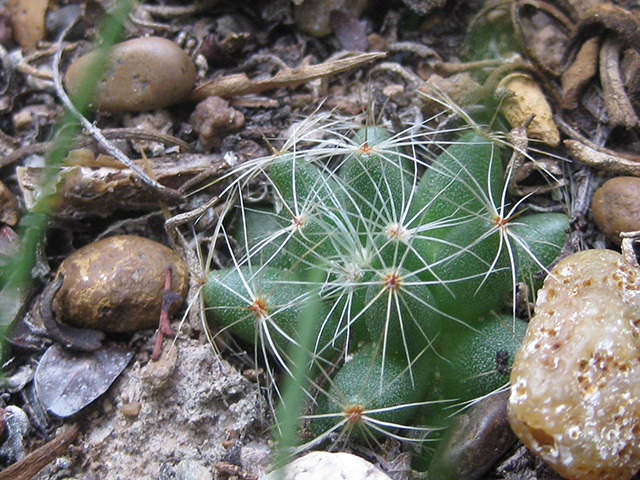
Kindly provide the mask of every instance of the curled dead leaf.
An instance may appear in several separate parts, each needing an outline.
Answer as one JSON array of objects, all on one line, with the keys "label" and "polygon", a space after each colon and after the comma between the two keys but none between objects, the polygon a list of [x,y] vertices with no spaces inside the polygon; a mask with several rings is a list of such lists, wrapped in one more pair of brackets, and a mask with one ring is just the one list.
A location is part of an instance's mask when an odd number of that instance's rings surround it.
[{"label": "curled dead leaf", "polygon": [[580,94],[592,78],[596,75],[598,66],[598,58],[600,46],[600,39],[595,37],[586,41],[581,47],[575,59],[571,65],[562,75],[561,80],[563,93],[562,104],[563,108],[570,109],[577,108]]},{"label": "curled dead leaf", "polygon": [[502,105],[502,113],[513,128],[523,125],[533,116],[527,130],[528,137],[541,140],[545,143],[554,147],[560,144],[560,134],[553,120],[553,113],[544,93],[537,83],[528,75],[516,72],[507,76],[501,80],[496,91],[500,94],[505,93],[505,98]]},{"label": "curled dead leaf", "polygon": [[[58,194],[55,215],[60,218],[85,214],[105,216],[117,210],[152,210],[157,208],[158,202],[146,189],[142,188],[134,172],[130,169],[99,166],[94,164],[90,166],[70,166],[61,168],[57,177],[55,187]],[[163,184],[178,188],[186,181],[206,171],[210,171],[213,175],[225,165],[221,159],[216,158],[217,162],[212,164],[212,155],[185,154],[176,156],[156,157],[149,159],[154,176]],[[33,208],[39,198],[44,194],[40,180],[42,169],[33,167],[20,167],[16,168],[19,185],[22,191],[27,209]],[[108,157],[99,157],[100,166],[107,163]],[[75,155],[74,161],[78,159]]]},{"label": "curled dead leaf", "polygon": [[67,417],[77,412],[96,399],[104,393],[127,365],[133,356],[134,351],[128,347],[113,344],[109,344],[93,352],[77,353],[70,353],[57,344],[53,344],[45,353],[39,363],[34,379],[38,398],[48,411],[60,417]]},{"label": "curled dead leaf", "polygon": [[12,192],[0,181],[0,221],[11,226],[17,225],[16,224],[20,215],[18,202]]}]

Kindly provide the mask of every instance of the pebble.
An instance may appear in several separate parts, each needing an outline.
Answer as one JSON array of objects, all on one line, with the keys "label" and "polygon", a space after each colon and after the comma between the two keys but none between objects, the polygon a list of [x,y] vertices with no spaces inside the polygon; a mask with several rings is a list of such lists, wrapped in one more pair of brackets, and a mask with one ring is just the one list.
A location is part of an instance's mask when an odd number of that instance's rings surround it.
[{"label": "pebble", "polygon": [[208,150],[220,143],[224,134],[234,130],[238,130],[244,125],[245,121],[244,115],[239,111],[229,106],[228,102],[220,97],[214,96],[209,96],[198,104],[190,117],[189,121],[193,126],[194,130],[198,131],[200,145],[203,149]]},{"label": "pebble", "polygon": [[636,177],[621,176],[610,179],[597,189],[592,198],[591,207],[594,220],[599,229],[613,242],[619,245],[621,242],[620,233],[640,230],[640,178]]},{"label": "pebble", "polygon": [[[64,275],[63,284],[54,301],[54,309],[60,320],[78,327],[91,328],[109,332],[128,332],[143,329],[157,327],[159,319],[164,288],[166,268],[171,267],[172,271],[171,289],[176,292],[184,299],[188,288],[188,271],[186,265],[173,250],[155,241],[133,235],[121,235],[106,238],[89,244],[73,253],[63,261],[59,268],[59,273]],[[183,302],[173,302],[170,312],[175,313]]]},{"label": "pebble", "polygon": [[26,441],[25,438],[29,432],[31,425],[30,419],[22,409],[13,405],[5,406],[2,421],[5,421],[5,426],[8,436],[4,442],[0,447],[0,458],[6,459],[12,462],[18,461],[25,457],[27,453],[25,446]]},{"label": "pebble", "polygon": [[[196,78],[195,65],[189,56],[172,41],[159,37],[144,37],[125,41],[112,47],[94,99],[90,106],[100,111],[112,113],[127,111],[131,112],[163,108],[177,103],[184,99],[193,89]],[[75,60],[69,68],[65,76],[65,85],[71,98],[77,98],[84,87],[85,80],[96,59],[97,52],[91,52]]]},{"label": "pebble", "polygon": [[512,369],[508,417],[514,432],[530,449],[544,460],[559,474],[569,480],[628,480],[640,469],[640,363],[640,271],[619,253],[611,250],[596,249],[579,252],[563,259],[552,269],[539,293],[534,316],[530,322],[523,342],[515,357]]},{"label": "pebble", "polygon": [[192,459],[183,459],[178,463],[176,470],[176,476],[178,480],[213,480],[214,476],[209,470],[196,460]]},{"label": "pebble", "polygon": [[455,480],[459,479],[472,480],[480,478],[515,442],[516,438],[509,425],[506,413],[507,403],[509,392],[506,391],[486,397],[461,414],[457,415],[448,428],[438,446],[429,469],[429,480]]},{"label": "pebble", "polygon": [[284,473],[281,469],[271,472],[264,480],[308,480],[329,479],[352,480],[391,480],[387,474],[362,458],[348,453],[338,452],[334,453],[326,452],[312,452],[294,461],[286,467]]}]

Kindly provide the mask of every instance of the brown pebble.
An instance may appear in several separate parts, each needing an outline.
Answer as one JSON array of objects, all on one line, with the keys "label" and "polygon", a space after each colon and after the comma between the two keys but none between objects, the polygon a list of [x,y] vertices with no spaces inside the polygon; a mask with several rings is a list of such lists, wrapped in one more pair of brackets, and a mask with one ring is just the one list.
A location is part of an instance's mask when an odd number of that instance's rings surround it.
[{"label": "brown pebble", "polygon": [[126,417],[133,418],[138,416],[141,410],[142,406],[140,402],[133,402],[129,403],[125,403],[120,406],[120,412]]},{"label": "brown pebble", "polygon": [[313,36],[320,37],[328,35],[332,32],[332,28],[330,18],[331,11],[336,10],[342,10],[351,13],[357,17],[365,10],[369,2],[368,0],[305,0],[302,4],[294,6],[294,15],[296,24],[300,30]]},{"label": "brown pebble", "polygon": [[[126,332],[157,327],[159,320],[164,289],[165,271],[169,266],[172,270],[171,289],[179,294],[184,300],[188,287],[188,271],[186,265],[173,250],[155,241],[132,235],[112,236],[92,243],[78,250],[64,260],[58,270],[64,277],[64,281],[54,300],[54,309],[60,320],[78,327],[91,328],[111,332]],[[183,302],[174,302],[170,311],[174,314]]]},{"label": "brown pebble", "polygon": [[[128,111],[139,111],[163,108],[177,103],[185,98],[194,87],[196,76],[195,65],[189,56],[178,47],[174,42],[160,37],[144,37],[126,41],[112,47],[94,98],[91,107],[98,110],[112,113]],[[92,52],[75,60],[69,68],[65,76],[65,84],[71,98],[79,98],[87,78],[97,57],[97,52]]]},{"label": "brown pebble", "polygon": [[446,431],[436,450],[429,471],[429,480],[454,480],[461,479],[472,480],[480,477],[515,443],[516,438],[509,425],[507,417],[507,403],[510,392],[507,391],[491,395],[479,401],[466,411],[457,415]]},{"label": "brown pebble", "polygon": [[197,105],[189,120],[193,127],[199,134],[199,140],[203,148],[209,149],[219,143],[223,134],[241,128],[245,122],[245,118],[241,112],[229,106],[228,102],[220,97],[214,96],[210,96]]},{"label": "brown pebble", "polygon": [[513,430],[528,448],[542,458],[562,477],[571,480],[628,480],[640,469],[640,445],[637,440],[640,426],[640,271],[613,250],[596,249],[584,251],[568,256],[554,266],[539,293],[535,310],[520,348],[516,354],[511,372],[511,394],[508,407],[508,417]]},{"label": "brown pebble", "polygon": [[604,183],[593,195],[591,205],[593,218],[599,229],[613,242],[617,244],[621,244],[620,232],[640,231],[640,178],[636,177],[621,176],[613,178]]}]

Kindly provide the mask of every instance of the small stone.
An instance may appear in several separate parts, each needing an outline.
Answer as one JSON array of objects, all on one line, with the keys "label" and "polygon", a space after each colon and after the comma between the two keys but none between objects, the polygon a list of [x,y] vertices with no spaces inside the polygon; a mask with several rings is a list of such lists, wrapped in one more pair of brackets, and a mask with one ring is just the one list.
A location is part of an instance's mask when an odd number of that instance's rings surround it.
[{"label": "small stone", "polygon": [[593,194],[591,205],[593,218],[599,229],[613,242],[619,245],[621,242],[620,233],[640,230],[640,177],[614,177],[606,182]]},{"label": "small stone", "polygon": [[387,474],[362,458],[351,454],[340,452],[335,453],[325,452],[313,452],[294,461],[286,467],[284,472],[277,470],[266,476],[264,480],[308,480],[329,479],[352,480],[391,480]]},{"label": "small stone", "polygon": [[176,467],[176,474],[177,480],[213,480],[214,476],[209,470],[196,460],[192,459],[182,459]]},{"label": "small stone", "polygon": [[241,128],[245,122],[245,118],[241,112],[229,106],[228,101],[216,96],[210,96],[197,105],[189,120],[193,127],[199,134],[199,141],[203,149],[208,150],[220,143],[223,134]]},{"label": "small stone", "polygon": [[34,50],[38,42],[44,38],[45,34],[45,15],[49,4],[48,0],[9,0],[5,3],[10,15],[13,31],[14,39],[24,48],[30,50]]},{"label": "small stone", "polygon": [[442,438],[434,455],[429,470],[429,480],[455,480],[460,479],[473,480],[481,477],[515,442],[516,438],[509,425],[506,413],[507,403],[509,392],[505,391],[485,398],[466,411],[456,416]]},{"label": "small stone", "polygon": [[640,273],[636,266],[627,263],[622,255],[611,250],[597,249],[576,253],[562,260],[552,269],[539,293],[535,311],[522,344],[515,357],[512,369],[508,417],[514,432],[530,449],[548,463],[558,473],[569,480],[628,480],[640,469],[640,363]]},{"label": "small stone", "polygon": [[[112,113],[128,111],[141,111],[167,107],[183,100],[192,91],[196,77],[196,68],[191,58],[174,43],[161,37],[144,37],[126,41],[112,47],[97,88],[96,94],[90,106],[98,110]],[[87,77],[97,57],[97,52],[92,52],[79,58],[72,63],[65,76],[65,84],[71,98],[79,98],[84,88]]]},{"label": "small stone", "polygon": [[130,418],[134,418],[138,416],[141,410],[142,406],[141,402],[133,402],[129,403],[125,403],[120,406],[120,412],[126,417]]},{"label": "small stone", "polygon": [[271,459],[271,449],[267,443],[255,441],[242,446],[240,450],[240,463],[243,469],[261,478],[263,477]]},{"label": "small stone", "polygon": [[[184,300],[188,287],[188,271],[186,265],[173,250],[155,241],[132,235],[120,235],[106,238],[90,244],[78,250],[65,259],[57,271],[64,276],[63,284],[54,301],[54,309],[61,321],[79,327],[91,328],[109,332],[128,332],[158,326],[164,290],[165,272],[170,267],[172,276],[171,287]],[[170,312],[174,314],[183,302],[173,302]]]}]

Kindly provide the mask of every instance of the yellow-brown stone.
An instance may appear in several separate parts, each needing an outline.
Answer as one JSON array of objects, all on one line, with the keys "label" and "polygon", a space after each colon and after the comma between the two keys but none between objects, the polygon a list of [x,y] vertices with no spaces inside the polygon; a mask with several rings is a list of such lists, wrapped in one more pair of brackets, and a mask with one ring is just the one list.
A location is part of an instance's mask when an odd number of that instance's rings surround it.
[{"label": "yellow-brown stone", "polygon": [[640,469],[640,322],[640,271],[625,261],[622,255],[611,250],[589,250],[566,257],[553,268],[538,296],[535,313],[513,364],[508,415],[513,430],[523,442],[565,478],[573,480],[628,480]]}]

